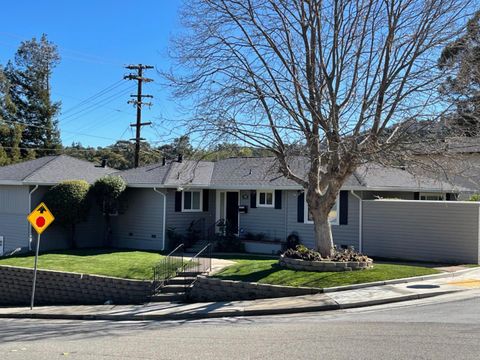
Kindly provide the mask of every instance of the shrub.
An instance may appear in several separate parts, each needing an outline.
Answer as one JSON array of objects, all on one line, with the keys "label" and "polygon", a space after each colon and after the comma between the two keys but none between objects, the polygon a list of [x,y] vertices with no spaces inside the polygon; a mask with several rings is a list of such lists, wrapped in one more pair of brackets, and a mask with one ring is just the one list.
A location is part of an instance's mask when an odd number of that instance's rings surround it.
[{"label": "shrub", "polygon": [[480,202],[480,194],[476,193],[478,194],[474,194],[470,196],[469,201],[478,202]]},{"label": "shrub", "polygon": [[97,203],[105,218],[106,227],[105,228],[104,241],[105,245],[110,246],[111,242],[110,236],[111,232],[111,227],[110,214],[118,212],[118,200],[125,190],[126,188],[126,183],[120,176],[106,176],[97,180],[92,186],[91,191],[95,198]]},{"label": "shrub", "polygon": [[286,242],[286,249],[297,249],[295,248],[299,245],[300,241],[298,234],[294,233],[292,233],[287,237]]},{"label": "shrub", "polygon": [[49,189],[45,195],[43,200],[52,212],[57,222],[66,227],[70,228],[71,234],[70,242],[72,248],[76,248],[75,235],[75,225],[80,222],[85,221],[88,215],[89,209],[89,204],[88,195],[90,186],[86,181],[80,180],[72,180],[63,182]]},{"label": "shrub", "polygon": [[365,262],[369,260],[367,256],[357,252],[351,247],[347,249],[343,249],[339,250],[335,247],[333,254],[330,258],[322,258],[319,252],[307,248],[303,245],[299,245],[294,249],[289,249],[283,253],[283,256],[290,258],[303,260],[310,261],[315,261],[328,260],[338,262]]}]

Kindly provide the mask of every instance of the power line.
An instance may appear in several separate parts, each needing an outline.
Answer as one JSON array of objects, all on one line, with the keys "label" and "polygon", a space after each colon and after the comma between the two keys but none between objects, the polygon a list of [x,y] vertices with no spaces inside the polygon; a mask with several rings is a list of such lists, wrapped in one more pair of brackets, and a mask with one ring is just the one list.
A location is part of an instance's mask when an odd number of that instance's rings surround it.
[{"label": "power line", "polygon": [[[2,119],[3,122],[23,125],[27,127],[33,127],[38,128],[51,130],[51,128],[46,126],[37,125],[22,123],[24,122],[18,121],[8,120]],[[95,135],[78,132],[75,132],[66,130],[62,130],[62,132],[72,133],[72,134],[97,138],[101,139],[112,140],[117,140],[114,138],[112,138]]]},{"label": "power line", "polygon": [[127,102],[136,105],[137,110],[136,123],[130,125],[136,128],[136,135],[134,139],[135,141],[135,151],[134,166],[136,169],[139,165],[139,157],[141,137],[141,127],[147,125],[151,125],[151,122],[142,123],[141,118],[143,105],[151,106],[153,104],[143,102],[142,98],[153,98],[153,95],[146,95],[142,94],[142,86],[143,82],[150,82],[154,80],[152,79],[143,77],[143,70],[152,69],[154,66],[146,65],[139,64],[137,65],[130,65],[126,66],[127,69],[132,70],[136,70],[136,74],[131,73],[123,77],[125,79],[137,81],[137,95],[129,95],[132,97],[136,97],[136,100],[131,100]]},{"label": "power line", "polygon": [[117,88],[123,84],[123,80],[120,80],[116,82],[103,89],[87,98],[79,102],[79,103],[63,112],[62,111],[62,115],[65,115],[78,108],[83,106],[83,105],[92,101],[98,99],[98,97],[102,96],[107,93]]},{"label": "power line", "polygon": [[62,125],[69,123],[78,119],[85,115],[90,113],[105,105],[110,103],[122,97],[132,89],[132,85],[126,89],[124,89],[101,100],[88,106],[87,107],[65,117],[65,118],[61,119]]}]

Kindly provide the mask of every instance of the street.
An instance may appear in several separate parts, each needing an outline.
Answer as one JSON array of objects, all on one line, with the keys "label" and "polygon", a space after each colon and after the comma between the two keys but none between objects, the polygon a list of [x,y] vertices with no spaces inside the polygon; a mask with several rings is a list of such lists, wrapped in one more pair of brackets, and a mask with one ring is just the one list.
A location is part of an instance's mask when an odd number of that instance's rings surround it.
[{"label": "street", "polygon": [[116,359],[270,359],[274,358],[309,359],[477,359],[480,351],[480,291],[476,290],[434,298],[353,310],[277,316],[188,321],[150,322],[135,322],[24,320],[0,319],[0,359]]}]

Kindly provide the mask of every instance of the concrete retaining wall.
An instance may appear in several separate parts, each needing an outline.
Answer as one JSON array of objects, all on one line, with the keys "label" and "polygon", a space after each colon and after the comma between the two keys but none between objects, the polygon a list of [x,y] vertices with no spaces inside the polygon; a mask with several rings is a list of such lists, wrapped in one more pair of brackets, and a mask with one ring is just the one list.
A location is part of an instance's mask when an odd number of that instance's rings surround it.
[{"label": "concrete retaining wall", "polygon": [[294,296],[308,295],[322,292],[323,289],[302,287],[289,287],[273,285],[235,281],[199,276],[193,286],[188,295],[190,300],[195,301],[219,301],[242,300],[248,300]]},{"label": "concrete retaining wall", "polygon": [[[151,281],[132,280],[92,275],[44,270],[39,270],[37,274],[37,280],[35,300],[35,304],[42,305],[85,304],[103,304],[109,300],[116,304],[134,304],[146,302],[150,297],[152,285]],[[8,266],[0,266],[0,305],[29,305],[33,278],[33,269]]]}]

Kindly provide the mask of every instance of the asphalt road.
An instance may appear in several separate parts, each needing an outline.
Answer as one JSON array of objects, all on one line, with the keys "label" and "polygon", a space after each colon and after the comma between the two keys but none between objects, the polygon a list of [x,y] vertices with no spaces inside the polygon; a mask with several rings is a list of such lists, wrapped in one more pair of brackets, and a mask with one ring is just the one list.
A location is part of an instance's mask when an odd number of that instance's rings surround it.
[{"label": "asphalt road", "polygon": [[446,296],[433,299],[347,311],[281,316],[221,319],[196,321],[148,322],[64,321],[27,320],[0,319],[0,360],[23,359],[189,359],[370,359],[478,359],[480,352],[480,291],[475,291],[467,294]]}]

